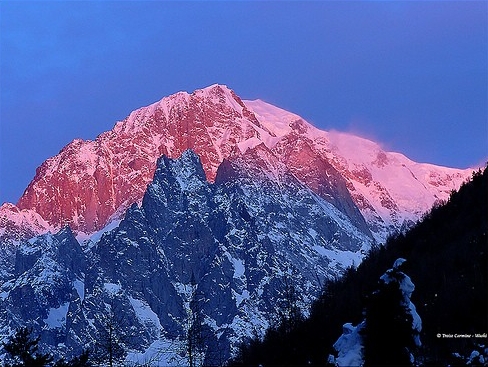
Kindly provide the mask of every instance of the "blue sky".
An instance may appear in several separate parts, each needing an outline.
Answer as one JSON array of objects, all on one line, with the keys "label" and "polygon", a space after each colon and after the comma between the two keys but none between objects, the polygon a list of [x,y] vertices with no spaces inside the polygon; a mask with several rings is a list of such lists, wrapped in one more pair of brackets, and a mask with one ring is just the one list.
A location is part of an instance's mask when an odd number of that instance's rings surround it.
[{"label": "blue sky", "polygon": [[130,111],[182,90],[189,92],[215,83],[226,84],[245,100],[259,98],[296,113],[322,129],[352,132],[382,142],[387,149],[402,152],[413,160],[462,168],[483,163],[488,158],[488,2],[337,2],[302,1],[290,2],[187,2],[125,1],[101,2],[90,1],[26,2],[2,1],[0,5],[0,203],[7,201],[16,202],[42,162],[55,154],[74,138],[92,139],[128,115]]}]

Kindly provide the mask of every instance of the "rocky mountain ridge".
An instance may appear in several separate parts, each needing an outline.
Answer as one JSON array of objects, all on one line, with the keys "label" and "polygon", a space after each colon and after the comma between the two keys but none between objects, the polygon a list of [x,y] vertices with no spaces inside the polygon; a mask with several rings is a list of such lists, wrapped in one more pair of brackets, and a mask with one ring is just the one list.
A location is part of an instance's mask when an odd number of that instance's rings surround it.
[{"label": "rocky mountain ridge", "polygon": [[[41,165],[17,205],[7,204],[0,206],[0,335],[12,335],[16,328],[30,325],[41,337],[43,350],[59,356],[78,354],[87,346],[101,362],[109,331],[116,329],[119,357],[128,361],[161,365],[186,365],[190,354],[206,365],[220,365],[235,354],[240,343],[264,332],[266,328],[287,318],[292,311],[307,314],[311,302],[319,295],[325,282],[342,274],[347,267],[358,265],[371,247],[415,221],[438,200],[444,200],[471,172],[416,163],[397,153],[384,152],[378,144],[352,135],[318,130],[298,116],[261,101],[243,101],[227,87],[216,85],[189,94],[181,92],[134,112],[93,141],[75,140]],[[188,351],[188,339],[197,334],[196,350]]]},{"label": "rocky mountain ridge", "polygon": [[[189,330],[198,326],[203,346],[195,351],[207,365],[220,365],[236,353],[240,343],[279,321],[286,313],[291,294],[297,307],[305,314],[327,279],[338,275],[348,266],[356,264],[375,241],[347,216],[302,183],[282,164],[270,161],[270,152],[258,145],[241,156],[223,162],[217,171],[214,184],[208,182],[200,159],[192,150],[185,151],[177,161],[163,156],[158,161],[153,181],[149,185],[140,205],[133,204],[117,227],[104,233],[96,242],[92,239],[79,243],[68,226],[58,233],[38,236],[18,246],[7,270],[2,274],[0,292],[1,335],[10,335],[19,326],[30,325],[41,335],[43,349],[58,355],[76,354],[89,347],[96,356],[101,353],[107,328],[115,326],[123,357],[132,361],[145,362],[150,359],[164,365],[176,365],[189,356],[186,347]],[[269,177],[269,164],[273,164],[275,176]],[[266,161],[260,169],[255,160]],[[198,315],[198,324],[191,315]]]},{"label": "rocky mountain ridge", "polygon": [[140,201],[154,173],[157,159],[162,155],[177,159],[186,149],[192,149],[200,156],[207,179],[214,182],[219,165],[226,159],[243,155],[248,149],[261,145],[270,152],[274,160],[283,164],[302,182],[356,221],[369,229],[377,241],[384,241],[390,232],[399,230],[410,222],[415,221],[437,201],[443,200],[471,174],[471,170],[460,170],[413,162],[399,153],[386,152],[376,143],[348,134],[322,131],[312,126],[297,115],[260,101],[243,101],[231,90],[219,84],[192,93],[180,92],[131,113],[125,120],[118,122],[112,130],[101,134],[93,141],[75,140],[62,149],[59,154],[45,161],[37,170],[35,176],[16,205],[6,203],[0,207],[0,235],[3,240],[27,238],[32,235],[58,230],[67,224],[77,233],[93,234],[121,216],[132,203]]}]

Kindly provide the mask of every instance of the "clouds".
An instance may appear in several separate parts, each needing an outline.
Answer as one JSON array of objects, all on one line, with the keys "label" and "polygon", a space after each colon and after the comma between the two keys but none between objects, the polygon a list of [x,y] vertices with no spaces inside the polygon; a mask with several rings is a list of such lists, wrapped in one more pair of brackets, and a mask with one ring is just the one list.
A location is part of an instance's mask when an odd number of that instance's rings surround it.
[{"label": "clouds", "polygon": [[181,90],[191,91],[216,83],[226,84],[244,98],[260,98],[302,115],[316,125],[328,129],[347,130],[353,123],[356,129],[377,137],[393,149],[402,151],[414,159],[461,167],[478,161],[486,154],[487,44],[487,11],[485,2],[100,2],[7,2],[1,2],[1,71],[0,200],[16,200],[33,175],[35,167],[74,138],[91,138],[108,129],[134,109]]}]

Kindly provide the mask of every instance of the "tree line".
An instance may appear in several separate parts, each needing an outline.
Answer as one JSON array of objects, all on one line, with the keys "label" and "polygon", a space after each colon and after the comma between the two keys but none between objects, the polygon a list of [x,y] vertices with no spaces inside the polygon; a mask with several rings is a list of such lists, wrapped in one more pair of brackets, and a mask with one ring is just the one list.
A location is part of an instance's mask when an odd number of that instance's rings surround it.
[{"label": "tree line", "polygon": [[[229,364],[235,366],[302,366],[323,366],[329,363],[329,357],[337,352],[333,347],[346,323],[360,324],[379,287],[378,280],[397,258],[406,258],[405,270],[416,286],[412,299],[423,322],[421,337],[422,345],[417,352],[418,360],[422,360],[422,365],[461,365],[482,363],[488,344],[488,339],[476,337],[464,338],[443,338],[442,335],[482,335],[488,331],[488,298],[487,294],[488,252],[488,172],[486,168],[473,173],[472,179],[464,184],[458,191],[452,191],[448,201],[435,206],[417,223],[409,231],[391,236],[384,245],[373,248],[357,268],[349,268],[342,277],[327,282],[321,295],[311,307],[309,318],[298,321],[294,329],[285,331],[279,326],[267,331],[264,337],[249,340],[242,346],[239,355]],[[394,290],[389,296],[381,300],[376,298],[377,307],[394,297]],[[380,322],[386,310],[376,312]],[[409,365],[398,356],[397,365]],[[389,341],[393,340],[396,335],[390,334]],[[369,350],[365,350],[365,355],[375,348]]]}]

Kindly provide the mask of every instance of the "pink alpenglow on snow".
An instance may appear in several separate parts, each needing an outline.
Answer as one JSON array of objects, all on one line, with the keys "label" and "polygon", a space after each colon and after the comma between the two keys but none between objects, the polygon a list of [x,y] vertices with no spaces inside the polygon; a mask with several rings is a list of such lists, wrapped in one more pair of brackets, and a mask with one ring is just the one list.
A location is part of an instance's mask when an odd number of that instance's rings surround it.
[{"label": "pink alpenglow on snow", "polygon": [[43,163],[19,200],[14,211],[10,205],[2,209],[2,232],[5,237],[12,231],[17,233],[17,239],[52,230],[68,225],[77,233],[92,234],[119,219],[131,204],[141,201],[147,186],[152,180],[157,159],[162,155],[177,159],[186,149],[193,149],[200,157],[208,180],[213,183],[218,168],[224,159],[232,159],[257,149],[265,152],[270,166],[282,165],[317,194],[334,204],[334,195],[350,195],[354,204],[339,209],[353,216],[361,216],[376,240],[381,242],[393,231],[397,231],[418,219],[437,202],[447,199],[451,191],[457,189],[471,174],[471,169],[463,170],[413,162],[402,154],[384,151],[378,143],[349,134],[319,130],[297,115],[260,100],[251,101],[241,100],[232,90],[222,85],[213,85],[192,93],[180,92],[134,111],[124,120],[116,123],[112,130],[102,133],[93,141],[73,140],[56,155]]}]

